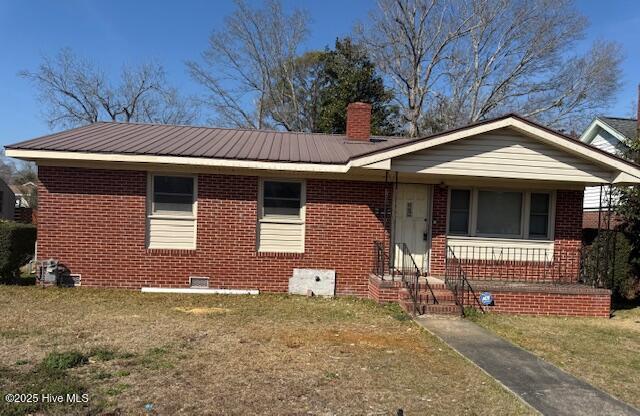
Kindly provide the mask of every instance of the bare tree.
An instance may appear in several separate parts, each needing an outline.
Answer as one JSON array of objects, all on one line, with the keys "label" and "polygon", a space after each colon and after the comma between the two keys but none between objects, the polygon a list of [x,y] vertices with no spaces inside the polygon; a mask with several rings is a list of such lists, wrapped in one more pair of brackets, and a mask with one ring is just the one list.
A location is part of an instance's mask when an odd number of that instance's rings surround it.
[{"label": "bare tree", "polygon": [[[187,66],[193,78],[205,88],[207,92],[202,101],[214,111],[218,123],[230,126],[260,128],[279,126],[289,130],[299,130],[303,128],[295,115],[301,112],[295,85],[297,74],[296,64],[301,45],[307,35],[308,16],[301,10],[295,10],[290,14],[285,14],[278,0],[268,0],[264,8],[254,9],[242,1],[238,0],[236,11],[225,20],[225,26],[210,36],[208,49],[202,53],[202,62],[189,61]],[[286,107],[286,111],[278,111]]]},{"label": "bare tree", "polygon": [[427,98],[442,80],[443,65],[449,57],[453,44],[468,32],[471,18],[469,10],[462,7],[460,2],[447,2],[439,0],[379,0],[377,10],[371,13],[370,20],[366,28],[361,24],[355,28],[360,40],[369,50],[371,55],[381,68],[393,81],[397,100],[402,109],[409,136],[419,136]]},{"label": "bare tree", "polygon": [[32,81],[38,90],[41,101],[45,106],[46,117],[50,127],[72,127],[104,120],[131,122],[169,122],[181,124],[191,124],[197,117],[197,110],[188,101],[180,97],[175,89],[168,87],[163,67],[156,63],[146,63],[136,67],[123,67],[118,85],[114,85],[104,73],[86,59],[77,57],[68,49],[63,49],[54,58],[46,57],[36,71],[21,71],[19,75]]},{"label": "bare tree", "polygon": [[9,158],[5,156],[5,152],[4,149],[0,149],[0,179],[5,181],[8,184],[12,183],[12,178],[16,171],[16,168],[14,159]]},{"label": "bare tree", "polygon": [[469,0],[468,5],[473,11],[469,34],[457,40],[452,56],[446,63],[447,89],[441,92],[441,99],[450,100],[448,126],[470,123],[507,111],[515,111],[554,126],[575,127],[575,123],[592,117],[593,112],[609,104],[619,87],[621,54],[618,45],[608,42],[598,42],[588,51],[582,55],[569,54],[583,34],[587,24],[586,19],[576,11],[569,0]]},{"label": "bare tree", "polygon": [[584,54],[572,53],[577,42],[583,37],[587,23],[568,0],[380,0],[378,9],[373,13],[369,30],[360,30],[364,42],[382,65],[382,69],[394,80],[397,97],[403,106],[409,135],[454,127],[510,111],[514,111],[556,127],[574,128],[611,102],[619,88],[621,54],[618,45],[608,42],[598,42]]}]

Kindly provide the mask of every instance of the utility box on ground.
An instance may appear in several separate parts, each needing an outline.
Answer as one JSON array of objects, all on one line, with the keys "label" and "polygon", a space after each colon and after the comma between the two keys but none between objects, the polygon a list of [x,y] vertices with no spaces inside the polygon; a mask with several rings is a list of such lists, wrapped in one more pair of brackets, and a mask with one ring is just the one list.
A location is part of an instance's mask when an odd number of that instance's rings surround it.
[{"label": "utility box on ground", "polygon": [[335,270],[313,269],[301,269],[295,268],[293,271],[293,275],[289,281],[289,293],[293,294],[332,297],[335,295]]}]

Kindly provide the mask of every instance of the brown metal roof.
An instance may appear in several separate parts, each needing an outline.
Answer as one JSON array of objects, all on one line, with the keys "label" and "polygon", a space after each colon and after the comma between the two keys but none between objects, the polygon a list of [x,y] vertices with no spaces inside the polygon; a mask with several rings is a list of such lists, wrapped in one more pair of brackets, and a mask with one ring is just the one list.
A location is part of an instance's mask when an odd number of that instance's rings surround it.
[{"label": "brown metal roof", "polygon": [[244,129],[236,129],[135,123],[101,122],[5,146],[8,149],[146,155],[212,158],[221,159],[301,163],[344,164],[355,158],[423,141],[428,141],[458,131],[512,117],[535,127],[551,133],[561,138],[597,152],[636,168],[638,165],[515,114],[507,114],[425,137],[412,138],[388,137],[372,137],[369,142],[348,139],[345,135],[341,135]]},{"label": "brown metal roof", "polygon": [[353,157],[379,150],[409,141],[409,139],[390,137],[374,137],[368,142],[350,140],[343,135],[254,130],[130,123],[100,122],[81,127],[6,146],[11,149],[124,154],[194,157],[245,160],[337,164],[343,164]]}]

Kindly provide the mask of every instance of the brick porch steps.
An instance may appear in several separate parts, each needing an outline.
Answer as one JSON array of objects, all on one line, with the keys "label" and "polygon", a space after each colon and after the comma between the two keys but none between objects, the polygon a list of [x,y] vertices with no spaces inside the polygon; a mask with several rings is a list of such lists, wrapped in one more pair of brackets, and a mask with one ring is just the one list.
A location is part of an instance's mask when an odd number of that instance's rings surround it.
[{"label": "brick porch steps", "polygon": [[[490,292],[494,300],[493,304],[484,308],[485,312],[554,316],[576,316],[610,318],[611,292],[606,289],[594,288],[577,283],[569,284],[552,284],[548,282],[522,282],[504,281],[470,280],[476,296],[485,291]],[[420,278],[418,306],[418,313],[436,314],[445,313],[461,313],[453,298],[453,294],[447,289],[442,280],[436,277],[427,277],[433,295],[425,283],[425,278]],[[368,283],[369,297],[380,303],[394,302],[399,304],[408,312],[413,313],[413,302],[404,282],[389,276],[379,277],[371,273]],[[474,301],[469,296],[465,301],[466,305],[475,307]],[[434,305],[433,296],[439,302]]]},{"label": "brick porch steps", "polygon": [[[453,294],[449,289],[443,288],[433,288],[433,293],[425,286],[421,285],[418,293],[417,314],[457,315],[461,315],[461,311],[459,307],[455,302],[455,298]],[[399,304],[407,313],[414,313],[414,308],[413,301],[410,293],[407,288],[400,288],[398,291]]]}]

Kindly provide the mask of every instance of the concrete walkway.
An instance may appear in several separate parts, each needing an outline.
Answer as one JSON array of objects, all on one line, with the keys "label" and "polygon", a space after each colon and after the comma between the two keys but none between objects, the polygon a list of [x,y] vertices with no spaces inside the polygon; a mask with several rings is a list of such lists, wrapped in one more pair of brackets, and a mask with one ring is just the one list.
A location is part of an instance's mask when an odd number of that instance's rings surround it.
[{"label": "concrete walkway", "polygon": [[449,318],[425,316],[415,319],[419,324],[483,370],[535,409],[545,415],[640,415],[640,411],[581,380],[574,377],[532,354],[493,334],[470,321],[458,318]]}]

